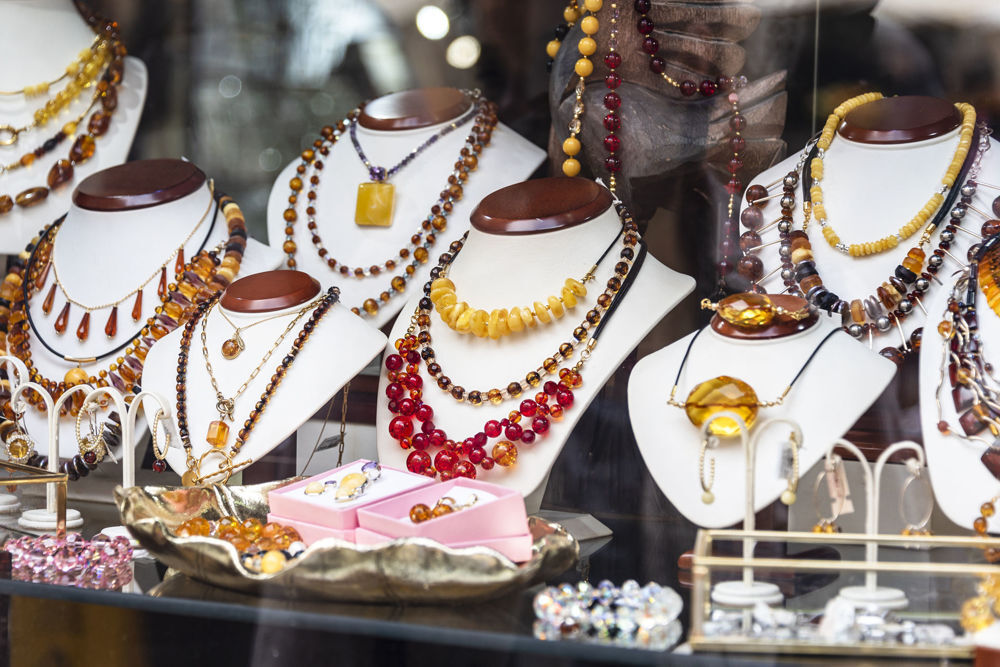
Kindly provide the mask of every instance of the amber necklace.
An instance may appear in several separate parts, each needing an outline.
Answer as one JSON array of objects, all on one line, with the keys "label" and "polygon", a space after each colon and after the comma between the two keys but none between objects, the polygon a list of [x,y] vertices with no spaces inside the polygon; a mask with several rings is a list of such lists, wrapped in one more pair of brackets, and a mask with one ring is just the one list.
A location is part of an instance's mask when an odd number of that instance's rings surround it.
[{"label": "amber necklace", "polygon": [[[54,234],[61,219],[44,228],[36,243],[29,244],[24,252],[12,260],[10,269],[0,286],[0,298],[9,303],[9,313],[0,308],[0,330],[6,330],[5,337],[0,336],[0,344],[26,364],[31,379],[44,387],[54,399],[74,385],[88,383],[96,387],[112,386],[125,395],[139,387],[144,361],[149,349],[155,342],[187,320],[198,304],[226,287],[238,275],[247,237],[243,216],[237,204],[225,194],[217,201],[228,227],[228,240],[217,248],[203,249],[175,275],[175,280],[160,297],[162,304],[135,335],[108,355],[125,350],[107,367],[93,376],[79,366],[85,363],[95,363],[98,358],[79,358],[63,354],[46,343],[33,323],[29,307],[31,296],[42,289],[51,255]],[[68,371],[62,381],[45,378],[33,363],[31,350],[31,333],[54,355],[77,365]],[[38,408],[44,410],[44,403],[38,394],[28,393],[27,399]]]},{"label": "amber necklace", "polygon": [[701,328],[693,335],[687,346],[667,401],[667,405],[684,409],[689,421],[699,428],[709,421],[708,432],[717,436],[734,436],[740,432],[740,427],[735,420],[728,417],[720,417],[712,420],[713,415],[723,412],[731,412],[740,416],[749,430],[755,422],[760,408],[781,406],[790,391],[820,350],[840,329],[834,329],[826,334],[779,396],[774,401],[761,401],[752,387],[742,380],[729,376],[719,376],[697,384],[690,392],[684,402],[676,400],[679,383],[691,351],[696,341],[705,328]]},{"label": "amber necklace", "polygon": [[[227,441],[229,429],[224,420],[233,421],[233,412],[236,399],[242,395],[261,370],[294,327],[308,311],[318,304],[319,300],[308,303],[297,311],[293,318],[264,355],[261,360],[251,372],[249,376],[230,397],[224,396],[219,385],[212,365],[207,342],[207,324],[210,313],[216,302],[212,303],[207,314],[201,320],[201,347],[207,373],[217,398],[216,408],[219,413],[219,420],[210,423],[207,439],[213,446],[223,447]],[[276,316],[267,319],[275,319]]]},{"label": "amber necklace", "polygon": [[829,245],[839,251],[852,257],[862,257],[882,253],[893,249],[919,231],[941,207],[947,193],[954,187],[970,149],[976,122],[976,112],[972,105],[961,103],[954,104],[963,116],[958,145],[942,180],[940,190],[933,193],[923,208],[896,232],[873,241],[849,244],[842,242],[830,223],[826,213],[821,185],[824,174],[824,157],[845,117],[854,109],[884,98],[881,93],[873,92],[851,98],[837,107],[829,117],[816,145],[817,151],[810,163],[812,216],[821,227],[823,236]]},{"label": "amber necklace", "polygon": [[[358,114],[351,119],[349,132],[352,144],[359,158],[368,170],[371,182],[359,184],[358,188],[355,217],[356,224],[363,226],[391,226],[394,208],[394,185],[388,181],[418,156],[437,141],[471,120],[479,112],[474,102],[469,112],[449,124],[411,151],[396,165],[388,169],[371,163],[364,151],[357,137]],[[469,94],[475,103],[481,95],[476,91]]]},{"label": "amber necklace", "polygon": [[[180,274],[184,268],[184,247],[201,227],[215,205],[214,182],[209,180],[209,201],[205,211],[175,251],[143,281],[139,285],[117,300],[99,305],[87,305],[71,297],[69,292],[61,279],[54,259],[50,258],[44,269],[45,274],[51,269],[54,281],[42,305],[42,312],[47,315],[52,311],[57,290],[61,292],[66,302],[55,321],[54,328],[58,334],[65,333],[72,305],[85,311],[75,333],[80,342],[88,339],[91,313],[111,308],[104,330],[109,338],[115,337],[117,330],[118,306],[135,295],[131,315],[132,321],[138,323],[141,319],[144,288],[159,274],[160,278],[157,293],[161,299],[167,291],[167,266],[174,257],[174,274]],[[44,284],[47,275],[42,274],[39,283]],[[58,232],[58,228],[53,234],[53,243]]]},{"label": "amber necklace", "polygon": [[[85,162],[92,157],[96,149],[96,140],[107,133],[114,113],[118,106],[117,89],[123,79],[126,50],[120,40],[117,23],[100,17],[90,12],[79,1],[76,6],[98,38],[105,41],[110,60],[95,88],[94,98],[89,108],[75,120],[67,123],[57,133],[33,150],[22,155],[17,161],[0,166],[0,176],[17,169],[29,167],[39,158],[52,151],[65,140],[77,136],[66,158],[58,160],[48,170],[45,186],[33,186],[13,195],[0,193],[0,216],[9,212],[15,207],[29,208],[45,201],[51,191],[66,185],[74,179],[74,166]],[[85,133],[77,134],[77,126],[99,101],[101,108],[90,116]],[[14,143],[19,128],[0,127],[0,136],[5,136],[10,143]],[[78,72],[77,78],[93,76],[93,62],[85,70]]]},{"label": "amber necklace", "polygon": [[[196,459],[190,438],[186,407],[187,395],[186,387],[189,352],[199,319],[203,319],[220,297],[219,292],[198,305],[193,315],[184,326],[179,347],[176,384],[176,406],[178,431],[186,457],[186,471],[182,476],[182,483],[186,486],[202,485],[216,479],[217,483],[225,483],[233,473],[252,464],[254,459],[247,459],[237,464],[235,460],[300,351],[322,318],[339,299],[339,290],[332,286],[320,300],[311,303],[298,314],[292,325],[304,315],[308,308],[315,306],[308,320],[295,338],[289,351],[282,359],[254,407],[250,411],[233,444],[228,451],[224,449],[228,436],[229,428],[223,419],[223,412],[220,407],[220,420],[211,422],[207,435],[207,440],[211,447]],[[214,469],[203,470],[204,463],[212,457],[217,457],[221,459]],[[225,417],[232,421],[232,404],[226,406]],[[203,321],[202,328],[203,352],[208,360],[205,344]],[[273,351],[277,343],[254,372],[256,374]],[[213,385],[220,396],[217,385],[213,377]],[[291,329],[291,324],[281,338]]]},{"label": "amber necklace", "polygon": [[310,184],[305,197],[307,203],[304,211],[311,240],[319,257],[326,262],[329,269],[338,271],[342,276],[360,279],[378,276],[402,268],[401,272],[391,278],[387,289],[351,308],[352,312],[363,317],[373,316],[396,295],[403,293],[410,277],[414,275],[418,267],[430,260],[429,250],[437,240],[436,233],[446,230],[448,217],[464,193],[464,184],[478,165],[479,156],[491,140],[493,130],[498,122],[495,105],[479,95],[473,98],[477,112],[470,132],[448,179],[448,184],[416,231],[410,238],[410,244],[400,249],[397,256],[366,268],[362,266],[351,267],[333,258],[319,234],[319,225],[316,215],[316,204],[321,173],[324,167],[323,159],[342,135],[359,111],[355,110],[335,126],[325,126],[311,148],[302,152],[300,164],[296,168],[296,174],[290,181],[289,204],[284,213],[286,239],[283,245],[288,268],[296,268],[298,245],[295,240],[296,224],[299,219],[298,203],[306,181]]}]

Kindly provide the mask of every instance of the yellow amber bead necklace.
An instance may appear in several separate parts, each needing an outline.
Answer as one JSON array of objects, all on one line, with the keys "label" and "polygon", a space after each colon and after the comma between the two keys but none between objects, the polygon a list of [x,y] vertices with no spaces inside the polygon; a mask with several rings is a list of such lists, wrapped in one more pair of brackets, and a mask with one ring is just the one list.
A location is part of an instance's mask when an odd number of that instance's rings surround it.
[{"label": "yellow amber bead necklace", "polygon": [[532,329],[540,323],[544,325],[562,318],[568,310],[575,308],[580,300],[587,295],[585,284],[594,279],[594,274],[599,265],[622,236],[620,232],[580,280],[569,278],[565,280],[558,296],[550,295],[543,301],[534,301],[531,306],[486,310],[473,307],[464,301],[459,301],[454,282],[447,277],[451,267],[450,263],[444,267],[439,277],[432,281],[429,297],[436,311],[447,326],[461,334],[471,333],[479,338],[488,337],[495,340],[504,336]]},{"label": "yellow amber bead necklace", "polygon": [[976,113],[972,105],[961,103],[954,104],[963,117],[960,129],[958,146],[941,181],[942,186],[913,217],[896,232],[873,241],[848,244],[843,242],[829,222],[825,208],[821,185],[824,175],[824,154],[831,146],[837,129],[849,113],[859,107],[884,98],[881,93],[873,92],[856,96],[839,105],[828,118],[817,144],[817,156],[810,161],[810,171],[813,181],[810,191],[812,216],[821,227],[823,236],[829,245],[839,251],[852,257],[863,257],[882,253],[893,249],[924,227],[942,204],[947,193],[955,184],[972,144],[972,138],[975,127]]},{"label": "yellow amber bead necklace", "polygon": [[709,421],[708,431],[711,435],[727,437],[738,435],[741,427],[733,418],[723,417],[712,420],[713,416],[721,412],[731,412],[741,417],[747,429],[751,428],[756,421],[760,408],[776,407],[781,405],[797,381],[820,350],[840,329],[831,330],[819,343],[781,394],[773,401],[761,401],[753,388],[746,382],[734,377],[723,375],[697,384],[690,392],[684,402],[676,400],[679,383],[691,351],[703,328],[693,335],[684,354],[667,401],[667,405],[684,409],[689,421],[699,428]]},{"label": "yellow amber bead necklace", "polygon": [[[585,108],[583,99],[586,78],[593,74],[594,67],[590,57],[597,51],[597,44],[593,36],[599,31],[599,22],[596,15],[603,5],[603,0],[584,0],[584,8],[591,13],[579,20],[579,25],[584,35],[578,42],[577,47],[581,57],[574,63],[574,70],[578,78],[574,93],[575,97],[573,115],[568,125],[569,136],[562,142],[562,148],[567,157],[562,164],[562,172],[569,177],[577,176],[581,170],[581,165],[576,156],[580,153],[582,146],[578,136],[582,130],[582,118]],[[568,20],[579,15],[579,7],[567,8],[564,17]],[[547,48],[553,58],[559,46],[550,43]]]}]

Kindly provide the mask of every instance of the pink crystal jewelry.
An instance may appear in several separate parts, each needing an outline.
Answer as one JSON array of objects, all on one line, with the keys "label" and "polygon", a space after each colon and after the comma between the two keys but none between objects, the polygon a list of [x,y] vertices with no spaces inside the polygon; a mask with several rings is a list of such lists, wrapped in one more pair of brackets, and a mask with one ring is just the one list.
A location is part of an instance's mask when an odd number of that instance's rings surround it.
[{"label": "pink crystal jewelry", "polygon": [[100,533],[90,540],[86,540],[79,533],[71,532],[64,536],[44,535],[39,537],[25,536],[7,540],[2,548],[12,556],[12,575],[15,580],[57,584],[82,588],[112,590],[118,589],[132,581],[131,563],[133,552],[131,544],[127,538],[121,536],[112,538]]}]

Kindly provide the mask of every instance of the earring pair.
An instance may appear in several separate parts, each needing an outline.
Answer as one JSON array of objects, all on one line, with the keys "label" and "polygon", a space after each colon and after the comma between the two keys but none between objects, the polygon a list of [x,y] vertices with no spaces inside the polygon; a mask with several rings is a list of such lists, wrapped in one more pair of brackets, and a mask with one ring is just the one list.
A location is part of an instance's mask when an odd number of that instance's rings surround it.
[{"label": "earring pair", "polygon": [[447,515],[471,507],[477,502],[478,498],[474,493],[467,502],[463,504],[458,504],[454,499],[449,496],[445,496],[438,500],[433,508],[421,503],[415,504],[409,511],[409,518],[414,523],[422,523],[431,519]]},{"label": "earring pair", "polygon": [[[702,441],[699,452],[699,480],[702,490],[702,502],[707,505],[713,503],[715,498],[712,488],[714,483],[716,462],[714,458],[708,458],[708,450],[718,446],[718,439],[714,436],[707,436]],[[801,445],[794,431],[790,435],[787,447],[784,451],[790,453],[789,470],[787,474],[787,487],[780,495],[780,501],[786,505],[793,505],[797,498],[796,492],[799,480],[799,455],[798,451]],[[705,468],[706,459],[708,459],[709,474],[706,481]]]}]

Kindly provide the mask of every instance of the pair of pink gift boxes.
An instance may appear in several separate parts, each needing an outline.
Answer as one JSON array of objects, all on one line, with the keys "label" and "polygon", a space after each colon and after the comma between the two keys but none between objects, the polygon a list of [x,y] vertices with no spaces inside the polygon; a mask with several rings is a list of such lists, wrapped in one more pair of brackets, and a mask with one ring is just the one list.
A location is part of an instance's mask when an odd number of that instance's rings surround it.
[{"label": "pair of pink gift boxes", "polygon": [[[531,560],[533,540],[528,530],[525,506],[520,493],[497,485],[463,478],[438,483],[428,477],[383,466],[380,477],[369,485],[363,494],[353,500],[341,501],[336,500],[336,484],[328,484],[329,490],[319,494],[306,494],[306,487],[316,483],[337,482],[350,473],[359,472],[367,461],[360,460],[267,493],[270,509],[268,520],[295,527],[307,545],[324,538],[332,537],[362,545],[379,545],[399,538],[418,537],[427,538],[453,548],[482,546],[494,549],[515,562]],[[451,498],[460,509],[416,524],[410,518],[410,508],[419,503],[432,508],[443,497]]]}]

